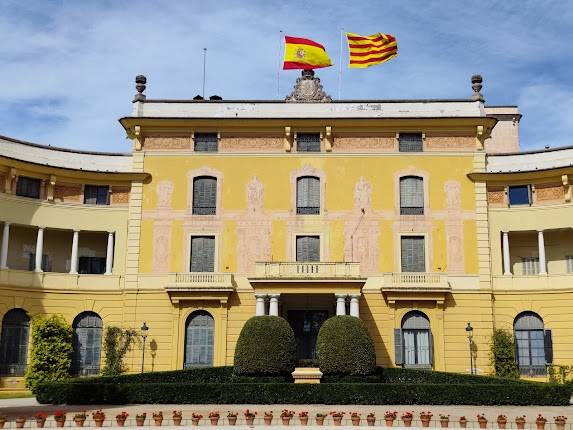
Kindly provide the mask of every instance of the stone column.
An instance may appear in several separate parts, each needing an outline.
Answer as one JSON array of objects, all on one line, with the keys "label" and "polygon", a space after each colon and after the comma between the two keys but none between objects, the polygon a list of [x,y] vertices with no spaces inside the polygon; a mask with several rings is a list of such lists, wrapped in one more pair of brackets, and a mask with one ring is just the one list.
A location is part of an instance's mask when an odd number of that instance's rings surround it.
[{"label": "stone column", "polygon": [[8,268],[7,264],[8,254],[9,236],[10,230],[10,223],[6,222],[4,223],[2,241],[0,251],[0,269],[6,269]]},{"label": "stone column", "polygon": [[538,247],[539,261],[540,269],[539,274],[542,275],[547,275],[546,262],[545,246],[544,241],[544,235],[542,230],[541,230],[539,231],[538,232]]},{"label": "stone column", "polygon": [[502,244],[503,252],[503,269],[504,275],[511,275],[511,267],[510,254],[509,243],[508,232],[502,232],[503,238]]},{"label": "stone column", "polygon": [[353,316],[359,318],[359,303],[360,295],[350,295],[350,306],[349,313],[350,311],[350,316]]},{"label": "stone column", "polygon": [[42,227],[38,227],[37,238],[35,253],[35,267],[34,271],[37,272],[41,272],[43,271],[42,267],[43,245],[44,228]]},{"label": "stone column", "polygon": [[265,301],[266,295],[264,294],[255,294],[256,302],[256,316],[261,316],[265,315]]},{"label": "stone column", "polygon": [[78,260],[79,238],[79,231],[75,230],[73,232],[72,248],[71,251],[70,270],[69,274],[77,274],[78,272]]},{"label": "stone column", "polygon": [[107,275],[111,275],[112,273],[113,262],[114,242],[114,233],[109,231],[108,235],[107,246],[106,261],[106,265],[105,274]]},{"label": "stone column", "polygon": [[278,304],[278,299],[280,295],[278,294],[271,294],[273,295],[269,295],[270,299],[269,310],[269,315],[273,316],[277,316],[279,315]]},{"label": "stone column", "polygon": [[337,316],[346,315],[346,299],[347,295],[345,294],[337,294],[335,295],[336,299],[336,314]]}]

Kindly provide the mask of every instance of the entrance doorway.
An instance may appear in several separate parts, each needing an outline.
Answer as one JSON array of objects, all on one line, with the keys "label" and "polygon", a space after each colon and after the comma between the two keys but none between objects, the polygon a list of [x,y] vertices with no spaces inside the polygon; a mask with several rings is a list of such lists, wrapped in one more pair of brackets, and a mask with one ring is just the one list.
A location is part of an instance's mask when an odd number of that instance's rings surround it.
[{"label": "entrance doorway", "polygon": [[287,320],[293,329],[297,344],[297,359],[312,359],[316,358],[316,344],[318,333],[322,324],[329,316],[329,312],[325,310],[289,310],[287,314]]}]

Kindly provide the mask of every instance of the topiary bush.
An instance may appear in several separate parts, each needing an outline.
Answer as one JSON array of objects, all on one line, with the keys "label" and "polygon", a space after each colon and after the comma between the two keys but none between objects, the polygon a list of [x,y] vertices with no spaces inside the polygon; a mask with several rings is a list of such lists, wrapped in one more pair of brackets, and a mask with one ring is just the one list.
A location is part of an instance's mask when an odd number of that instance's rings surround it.
[{"label": "topiary bush", "polygon": [[326,375],[367,375],[374,372],[376,360],[373,342],[363,321],[353,316],[334,316],[325,321],[320,329],[317,340],[317,353],[320,365],[320,370]]},{"label": "topiary bush", "polygon": [[34,318],[32,322],[32,343],[30,363],[25,376],[26,387],[35,393],[39,383],[60,381],[70,377],[69,373],[72,357],[72,328],[61,315],[54,315],[48,318],[40,317]]},{"label": "topiary bush", "polygon": [[295,365],[296,342],[292,328],[285,319],[275,316],[256,316],[249,319],[242,329],[236,346],[234,360],[234,371],[236,375],[278,375],[291,373],[294,369]]}]

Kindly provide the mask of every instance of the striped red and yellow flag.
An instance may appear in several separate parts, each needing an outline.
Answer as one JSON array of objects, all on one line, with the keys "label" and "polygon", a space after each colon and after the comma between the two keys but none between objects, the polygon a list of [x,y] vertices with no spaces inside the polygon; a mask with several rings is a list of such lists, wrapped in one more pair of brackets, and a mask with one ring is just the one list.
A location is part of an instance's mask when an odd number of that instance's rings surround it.
[{"label": "striped red and yellow flag", "polygon": [[353,33],[346,33],[349,50],[349,68],[364,68],[385,62],[397,56],[398,51],[396,38],[392,35],[379,33],[368,36],[363,36]]},{"label": "striped red and yellow flag", "polygon": [[331,61],[323,45],[314,41],[309,39],[289,36],[285,36],[285,48],[283,69],[307,69],[307,70],[319,68],[328,67],[332,65]]}]

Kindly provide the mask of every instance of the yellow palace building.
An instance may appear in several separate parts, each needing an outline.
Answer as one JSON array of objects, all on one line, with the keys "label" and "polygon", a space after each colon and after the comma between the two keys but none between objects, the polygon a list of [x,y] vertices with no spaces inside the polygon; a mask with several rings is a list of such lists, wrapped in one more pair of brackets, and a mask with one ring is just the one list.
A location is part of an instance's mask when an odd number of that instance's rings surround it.
[{"label": "yellow palace building", "polygon": [[[280,315],[290,322],[297,339],[299,359],[314,358],[316,336],[324,319],[345,313],[363,319],[374,339],[378,365],[490,374],[489,343],[494,327],[514,332],[520,372],[527,376],[546,376],[547,364],[572,364],[573,246],[571,188],[573,151],[570,147],[519,154],[518,130],[520,115],[515,106],[485,106],[479,76],[472,77],[472,97],[458,100],[331,100],[313,73],[305,70],[286,101],[200,99],[188,100],[153,100],[145,98],[145,77],[138,76],[132,113],[119,121],[134,145],[131,154],[81,152],[33,144],[6,137],[0,137],[0,388],[19,387],[28,362],[31,319],[37,315],[62,314],[74,328],[73,375],[97,374],[103,362],[101,343],[106,326],[138,329],[144,322],[149,327],[144,365],[146,371],[233,364],[234,347],[244,322],[254,315]],[[142,349],[136,347],[127,358],[131,372],[141,369]],[[472,326],[475,364],[470,366],[467,324]]]}]

